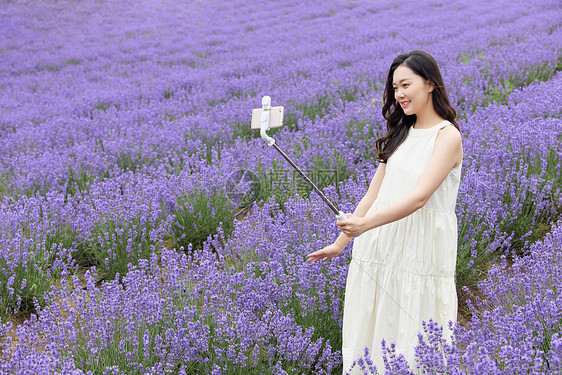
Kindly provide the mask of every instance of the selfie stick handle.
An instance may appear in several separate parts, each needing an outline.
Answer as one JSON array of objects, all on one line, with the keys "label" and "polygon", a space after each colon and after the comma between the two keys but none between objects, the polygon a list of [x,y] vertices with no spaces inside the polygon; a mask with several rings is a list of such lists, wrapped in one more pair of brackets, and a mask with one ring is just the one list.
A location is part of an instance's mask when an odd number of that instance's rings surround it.
[{"label": "selfie stick handle", "polygon": [[275,140],[267,135],[266,131],[269,130],[269,125],[271,109],[271,98],[268,96],[264,96],[262,99],[262,111],[260,121],[260,132],[261,138],[265,140],[269,147],[275,143]]},{"label": "selfie stick handle", "polygon": [[269,128],[269,124],[271,104],[271,98],[265,95],[262,99],[262,108],[263,110],[261,114],[260,125],[260,132],[261,138],[265,140],[269,146],[274,146],[278,151],[298,172],[320,196],[335,214],[338,221],[342,221],[346,220],[346,215],[342,211],[337,209],[335,206],[313,182],[308,177],[277,145],[274,139],[268,136],[266,132]]}]

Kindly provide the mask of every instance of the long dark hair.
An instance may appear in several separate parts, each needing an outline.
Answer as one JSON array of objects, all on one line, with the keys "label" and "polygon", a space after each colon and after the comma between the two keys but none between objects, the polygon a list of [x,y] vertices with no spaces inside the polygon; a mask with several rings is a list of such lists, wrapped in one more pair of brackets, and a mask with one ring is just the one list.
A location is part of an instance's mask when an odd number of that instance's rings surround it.
[{"label": "long dark hair", "polygon": [[459,127],[455,119],[457,113],[450,104],[439,68],[434,58],[428,52],[417,50],[411,52],[400,54],[393,62],[388,73],[387,79],[383,96],[384,103],[382,109],[382,113],[387,122],[387,129],[386,134],[376,140],[375,144],[379,162],[385,163],[397,148],[405,139],[411,126],[415,123],[416,115],[406,115],[398,102],[394,97],[393,80],[393,76],[395,71],[398,67],[403,65],[409,68],[416,74],[420,76],[434,87],[432,94],[432,102],[435,110],[440,116],[449,121],[459,130]]}]

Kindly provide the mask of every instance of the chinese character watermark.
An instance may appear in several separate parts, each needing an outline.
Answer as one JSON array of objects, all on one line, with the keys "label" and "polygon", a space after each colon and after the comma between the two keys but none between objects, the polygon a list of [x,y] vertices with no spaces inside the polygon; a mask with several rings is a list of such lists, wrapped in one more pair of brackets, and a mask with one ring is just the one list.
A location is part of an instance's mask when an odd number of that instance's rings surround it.
[{"label": "chinese character watermark", "polygon": [[[284,169],[276,170],[258,178],[255,173],[242,169],[232,173],[227,177],[226,184],[226,190],[231,201],[234,206],[241,208],[261,199],[266,199],[274,195],[284,201],[289,197],[297,194],[300,196],[308,196],[314,188],[295,170]],[[340,179],[340,174],[338,169],[311,169],[303,171],[313,183],[321,190],[328,186],[338,186]]]}]

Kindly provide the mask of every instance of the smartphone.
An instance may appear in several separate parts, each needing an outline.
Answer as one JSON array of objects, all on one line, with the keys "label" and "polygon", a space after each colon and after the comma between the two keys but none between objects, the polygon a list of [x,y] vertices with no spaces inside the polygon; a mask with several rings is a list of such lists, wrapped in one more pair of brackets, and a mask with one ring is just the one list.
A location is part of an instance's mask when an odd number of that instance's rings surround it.
[{"label": "smartphone", "polygon": [[[283,123],[283,119],[284,107],[282,106],[275,107],[271,107],[270,111],[271,111],[270,115],[269,128],[277,128],[282,127]],[[256,129],[260,129],[261,121],[261,116],[263,109],[259,108],[257,109],[253,109],[252,114],[251,128],[252,130]]]}]

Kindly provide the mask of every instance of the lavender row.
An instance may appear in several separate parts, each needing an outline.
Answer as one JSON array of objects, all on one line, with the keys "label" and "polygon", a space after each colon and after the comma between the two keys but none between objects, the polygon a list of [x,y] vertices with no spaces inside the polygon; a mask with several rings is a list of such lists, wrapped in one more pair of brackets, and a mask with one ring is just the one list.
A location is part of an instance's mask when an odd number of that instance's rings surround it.
[{"label": "lavender row", "polygon": [[[429,49],[439,58],[455,104],[467,110],[488,101],[492,90],[513,90],[512,84],[523,84],[528,73],[540,68],[539,78],[547,77],[558,63],[560,44],[557,9],[552,1],[537,4],[543,12],[529,17],[527,4],[510,2],[509,8],[500,3],[484,4],[476,2],[460,11],[456,4],[444,4],[438,13],[429,3],[421,10],[429,15],[421,24],[397,28],[392,20],[414,5],[403,3],[395,8],[386,3],[323,3],[321,7],[288,2],[281,18],[275,8],[250,12],[250,19],[239,19],[236,7],[221,9],[216,23],[206,23],[208,14],[214,14],[217,9],[172,5],[153,8],[147,5],[130,9],[121,4],[111,4],[114,14],[94,3],[89,3],[79,12],[42,3],[39,7],[9,6],[2,12],[9,31],[2,41],[5,64],[1,73],[4,83],[0,92],[2,107],[2,167],[5,193],[59,191],[74,191],[106,178],[116,168],[127,170],[162,157],[170,149],[193,151],[198,146],[194,139],[228,142],[240,135],[247,136],[246,125],[252,108],[258,106],[261,95],[268,94],[289,109],[294,122],[307,116],[324,115],[326,103],[353,100],[362,96],[379,96],[385,70],[397,52],[414,46]],[[67,36],[69,27],[80,24],[79,32]],[[51,19],[39,16],[55,11],[61,13]],[[456,28],[446,31],[438,26],[446,22]],[[145,23],[148,11],[160,15]],[[133,23],[119,21],[122,16],[135,17]],[[163,24],[176,30],[172,35],[162,30]],[[274,11],[276,23],[262,21],[272,16]],[[200,25],[180,21],[200,19]],[[481,13],[492,15],[483,22]],[[191,38],[180,38],[183,30]],[[245,35],[236,40],[231,35]],[[342,28],[346,33],[334,33]]]},{"label": "lavender row", "polygon": [[[43,374],[54,370],[66,373],[85,373],[102,371],[106,373],[220,373],[242,369],[246,373],[280,373],[289,368],[300,372],[312,369],[319,373],[328,373],[339,364],[339,352],[334,350],[328,340],[319,335],[337,331],[340,291],[324,296],[316,293],[334,282],[331,273],[318,279],[318,271],[303,263],[302,251],[306,249],[291,228],[287,227],[286,236],[291,235],[290,245],[301,245],[300,257],[291,249],[285,252],[282,263],[274,260],[260,260],[260,254],[255,254],[256,261],[241,262],[234,258],[234,239],[225,245],[224,252],[230,254],[216,259],[216,253],[209,250],[210,243],[222,247],[218,237],[206,244],[206,249],[190,258],[175,251],[163,250],[161,260],[155,255],[129,271],[121,283],[117,280],[105,283],[98,290],[93,276],[88,272],[84,291],[78,278],[70,285],[64,285],[49,295],[53,302],[40,312],[38,320],[32,319],[17,329],[19,342],[10,350],[10,339],[3,341],[2,370],[7,373],[26,371]],[[322,330],[313,327],[315,313],[332,313],[323,307],[332,299],[335,311],[324,319],[328,325]],[[273,229],[274,219],[264,211],[264,225]],[[253,231],[254,236],[281,235],[278,230],[263,232]],[[303,282],[315,277],[316,283],[301,291]],[[297,307],[303,314],[295,314]],[[285,249],[276,249],[280,255]],[[10,323],[3,328],[11,330]],[[340,274],[341,283],[346,275]],[[308,233],[303,229],[300,234]]]}]

